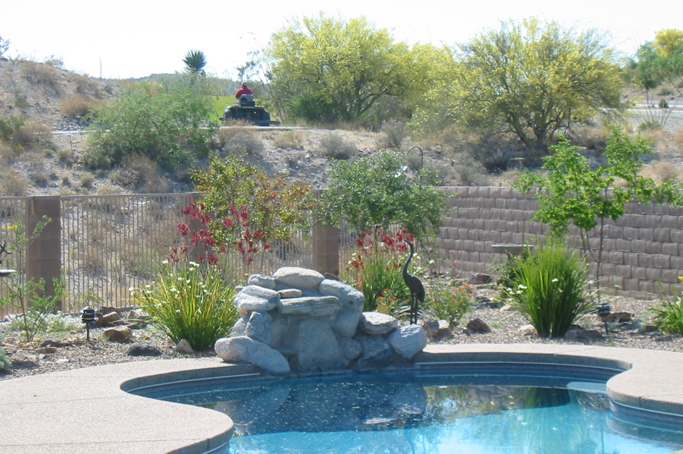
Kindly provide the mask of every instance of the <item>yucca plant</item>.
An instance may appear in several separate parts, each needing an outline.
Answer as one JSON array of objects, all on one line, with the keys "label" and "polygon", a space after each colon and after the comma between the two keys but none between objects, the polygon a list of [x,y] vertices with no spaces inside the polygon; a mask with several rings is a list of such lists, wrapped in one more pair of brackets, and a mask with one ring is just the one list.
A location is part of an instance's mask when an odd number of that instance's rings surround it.
[{"label": "yucca plant", "polygon": [[206,57],[202,51],[198,50],[189,50],[183,59],[186,69],[186,71],[190,73],[190,74],[205,75],[204,69],[207,63]]},{"label": "yucca plant", "polygon": [[674,334],[683,335],[683,296],[679,296],[675,301],[666,301],[659,306],[653,309],[654,315],[654,324],[663,332],[669,334]]},{"label": "yucca plant", "polygon": [[518,261],[514,274],[513,287],[508,291],[518,309],[527,316],[541,337],[562,337],[578,318],[594,310],[594,304],[586,298],[585,291],[588,268],[581,256],[558,241],[553,241],[541,247],[526,257]]},{"label": "yucca plant", "polygon": [[238,318],[238,313],[233,303],[234,288],[226,283],[219,270],[211,266],[200,266],[192,261],[187,265],[178,265],[166,268],[159,276],[155,283],[142,289],[134,291],[136,303],[150,315],[155,325],[162,329],[175,343],[185,338],[195,350],[209,350],[218,338],[223,337]]}]

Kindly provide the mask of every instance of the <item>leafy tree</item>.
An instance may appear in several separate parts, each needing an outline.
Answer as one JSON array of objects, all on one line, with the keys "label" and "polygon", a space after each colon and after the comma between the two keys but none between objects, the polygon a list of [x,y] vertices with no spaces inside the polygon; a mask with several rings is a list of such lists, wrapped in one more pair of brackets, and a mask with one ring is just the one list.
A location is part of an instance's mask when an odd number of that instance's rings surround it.
[{"label": "leafy tree", "polygon": [[594,117],[603,107],[619,107],[621,83],[618,68],[611,62],[611,53],[594,32],[577,33],[563,29],[556,23],[541,23],[535,19],[520,23],[505,23],[500,30],[480,35],[463,47],[459,67],[453,74],[454,80],[448,90],[447,102],[450,115],[468,127],[487,129],[495,128],[513,132],[537,156],[542,156],[558,131],[577,122],[582,122]]},{"label": "leafy tree", "polygon": [[192,164],[195,159],[205,157],[208,153],[216,126],[210,119],[213,113],[213,109],[210,99],[203,94],[203,85],[184,80],[173,84],[136,84],[120,97],[97,112],[89,140],[89,147],[86,157],[86,164],[96,168],[108,168],[121,163],[129,156],[138,154],[146,156],[168,170],[177,170]]},{"label": "leafy tree", "polygon": [[194,75],[198,75],[205,76],[205,71],[204,69],[207,63],[206,57],[202,51],[198,50],[189,50],[183,60],[187,72]]},{"label": "leafy tree", "polygon": [[[643,138],[632,139],[616,128],[612,133],[605,149],[606,164],[595,167],[581,153],[579,147],[572,145],[564,136],[552,149],[553,153],[544,159],[546,174],[528,173],[517,181],[516,187],[524,192],[536,191],[539,206],[534,218],[550,226],[554,236],[564,236],[571,224],[578,228],[584,254],[596,263],[595,276],[599,300],[600,278],[605,224],[608,219],[617,220],[624,214],[626,205],[630,203],[648,203],[653,202],[681,204],[681,198],[678,186],[670,181],[659,185],[653,180],[639,175],[644,158],[651,154],[651,145]],[[590,236],[598,228],[599,243],[596,251],[591,247]]]},{"label": "leafy tree", "polygon": [[664,58],[669,58],[679,56],[683,54],[683,30],[671,29],[666,29],[657,32],[654,45],[659,55]]},{"label": "leafy tree", "polygon": [[387,30],[372,28],[365,19],[337,20],[321,16],[317,18],[306,18],[272,37],[269,53],[273,61],[271,77],[272,83],[272,95],[288,114],[309,120],[324,121],[351,121],[360,119],[380,100],[386,97],[403,93],[408,83],[406,68],[408,47],[394,41]]},{"label": "leafy tree", "polygon": [[333,224],[338,224],[342,221],[349,222],[356,232],[360,234],[377,225],[386,229],[392,224],[399,224],[419,238],[438,232],[442,215],[446,205],[446,198],[444,194],[430,185],[425,185],[416,177],[410,175],[399,154],[387,150],[353,161],[337,161],[332,166],[328,188],[322,195],[322,205],[327,221]]}]

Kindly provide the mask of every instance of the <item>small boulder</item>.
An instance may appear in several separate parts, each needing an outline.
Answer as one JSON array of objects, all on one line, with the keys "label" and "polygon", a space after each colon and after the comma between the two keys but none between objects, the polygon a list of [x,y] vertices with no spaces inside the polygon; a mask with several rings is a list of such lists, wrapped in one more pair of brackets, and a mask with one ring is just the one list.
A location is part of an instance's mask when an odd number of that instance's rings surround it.
[{"label": "small boulder", "polygon": [[139,309],[133,309],[127,313],[127,318],[131,319],[142,320],[149,320],[151,317],[142,309],[137,308]]},{"label": "small boulder", "polygon": [[129,327],[125,326],[118,326],[116,327],[108,328],[104,330],[102,335],[106,339],[111,342],[126,343],[132,341],[132,331]]},{"label": "small boulder", "polygon": [[401,327],[393,331],[388,338],[389,343],[396,353],[408,360],[412,359],[415,355],[423,350],[427,344],[427,336],[423,328],[417,325],[410,325]]},{"label": "small boulder", "polygon": [[382,367],[388,365],[391,361],[393,359],[394,353],[388,342],[381,336],[369,336],[363,335],[356,338],[360,343],[362,347],[362,354],[357,363],[357,367],[363,369],[363,368]]},{"label": "small boulder", "polygon": [[298,289],[283,289],[278,291],[278,295],[279,294],[281,299],[288,298],[298,298],[303,296],[303,294],[302,290]]},{"label": "small boulder", "polygon": [[249,285],[243,288],[236,296],[234,302],[235,306],[239,309],[240,313],[253,312],[267,312],[275,308],[280,298],[276,291],[255,285]]},{"label": "small boulder", "polygon": [[303,315],[311,317],[326,317],[334,315],[339,311],[340,307],[339,300],[333,296],[311,296],[307,297],[293,298],[279,300],[279,310],[282,315]]},{"label": "small boulder", "polygon": [[327,321],[319,319],[307,319],[300,322],[297,338],[295,343],[297,364],[298,368],[305,371],[338,369],[346,366],[348,361],[340,347],[334,334]]},{"label": "small boulder", "polygon": [[349,361],[354,360],[360,356],[362,352],[362,348],[361,344],[357,340],[350,338],[342,337],[338,339],[339,345],[343,353],[345,358]]},{"label": "small boulder", "polygon": [[363,332],[370,335],[382,335],[387,334],[399,327],[398,320],[389,315],[377,312],[363,312],[362,316],[360,320],[360,325]]},{"label": "small boulder", "polygon": [[57,348],[56,347],[48,346],[42,346],[44,347],[39,347],[36,351],[37,353],[42,354],[53,354],[57,352]]},{"label": "small boulder", "polygon": [[324,276],[320,273],[314,270],[298,267],[282,267],[276,271],[273,275],[276,281],[277,285],[288,288],[311,289],[311,290],[318,289],[320,283],[324,280]]},{"label": "small boulder", "polygon": [[466,326],[466,330],[468,334],[485,334],[491,332],[491,328],[484,321],[479,318],[474,318],[468,322]]},{"label": "small boulder", "polygon": [[244,316],[238,319],[233,326],[230,331],[228,337],[240,336],[244,336],[246,332],[246,327],[250,317]]},{"label": "small boulder", "polygon": [[175,347],[176,352],[186,354],[193,354],[194,350],[188,340],[184,339],[181,339],[177,344]]},{"label": "small boulder", "polygon": [[572,341],[576,341],[585,343],[589,343],[593,341],[601,339],[602,335],[600,331],[593,329],[585,329],[579,326],[573,326],[565,333],[564,339]]},{"label": "small boulder", "polygon": [[334,332],[343,337],[352,337],[356,334],[362,313],[362,307],[357,309],[352,307],[346,307],[338,313],[333,325]]},{"label": "small boulder", "polygon": [[276,283],[273,277],[260,274],[253,274],[248,278],[247,285],[253,285],[273,290],[276,288]]},{"label": "small boulder", "polygon": [[360,305],[361,307],[364,303],[364,297],[363,293],[351,286],[340,281],[329,279],[325,279],[320,283],[319,290],[323,295],[329,295],[336,296],[342,305],[350,304],[356,306]]},{"label": "small boulder", "polygon": [[162,354],[161,350],[153,345],[147,344],[134,344],[129,347],[127,354],[129,356],[161,356]]},{"label": "small boulder", "polygon": [[506,312],[510,312],[515,310],[515,309],[514,305],[510,304],[504,304],[500,309],[500,311]]},{"label": "small boulder", "polygon": [[475,273],[470,276],[470,277],[468,281],[469,284],[475,285],[479,285],[488,284],[492,282],[492,278],[490,275],[482,273]]},{"label": "small boulder", "polygon": [[245,335],[255,340],[257,340],[266,344],[271,345],[272,341],[272,317],[267,313],[253,312],[248,321],[245,328]]},{"label": "small boulder", "polygon": [[61,341],[49,339],[47,339],[40,344],[41,347],[52,347],[59,348],[68,347],[73,345],[73,343],[68,341]]},{"label": "small boulder", "polygon": [[265,344],[245,336],[237,336],[239,337],[223,338],[216,341],[214,348],[217,355],[226,362],[246,362],[254,365],[269,373],[276,374],[286,374],[290,372],[290,365],[281,353]]},{"label": "small boulder", "polygon": [[537,332],[535,328],[532,324],[527,324],[518,328],[518,332],[523,335],[526,336],[533,336],[537,334]]},{"label": "small boulder", "polygon": [[624,323],[631,322],[634,317],[632,313],[626,312],[613,312],[606,316],[606,323]]},{"label": "small boulder", "polygon": [[96,327],[108,327],[112,326],[117,322],[121,321],[122,317],[118,312],[108,312],[103,315],[96,320]]},{"label": "small boulder", "polygon": [[451,329],[449,321],[443,320],[435,320],[431,319],[429,320],[422,320],[421,325],[427,335],[428,339],[435,340],[441,340],[447,338],[452,337]]}]

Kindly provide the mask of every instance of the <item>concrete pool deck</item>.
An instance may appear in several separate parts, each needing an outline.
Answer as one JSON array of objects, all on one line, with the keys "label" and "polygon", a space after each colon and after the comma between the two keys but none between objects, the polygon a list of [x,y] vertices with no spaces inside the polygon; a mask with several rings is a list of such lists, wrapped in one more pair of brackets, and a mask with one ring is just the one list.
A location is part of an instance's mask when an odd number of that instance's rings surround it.
[{"label": "concrete pool deck", "polygon": [[[135,395],[123,390],[174,381],[214,378],[261,376],[252,366],[224,364],[217,358],[139,361],[79,369],[0,381],[0,453],[167,453],[203,453],[226,446],[232,431],[232,421],[224,414],[208,409],[156,400]],[[414,360],[417,368],[432,364],[482,363],[539,364],[574,366],[589,365],[628,369],[608,380],[608,394],[617,403],[636,408],[683,415],[683,353],[590,346],[527,344],[468,344],[464,345],[431,345]]]}]

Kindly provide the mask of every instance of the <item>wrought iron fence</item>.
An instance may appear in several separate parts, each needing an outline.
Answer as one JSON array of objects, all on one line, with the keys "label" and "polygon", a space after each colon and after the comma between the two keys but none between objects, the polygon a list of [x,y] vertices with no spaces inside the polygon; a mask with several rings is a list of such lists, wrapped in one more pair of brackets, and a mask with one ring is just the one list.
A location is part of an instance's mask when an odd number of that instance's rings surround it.
[{"label": "wrought iron fence", "polygon": [[[16,270],[17,274],[13,277],[23,282],[26,258],[24,249],[20,245],[19,237],[25,221],[26,215],[26,206],[25,199],[20,197],[4,197],[0,199],[0,244],[6,244],[9,255],[3,255],[0,268]],[[7,287],[0,282],[0,299],[6,298],[8,295]],[[4,315],[12,309],[11,307],[4,307],[0,306],[0,315]]]}]

